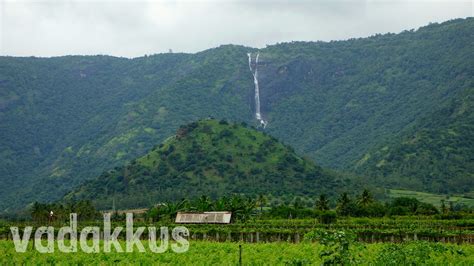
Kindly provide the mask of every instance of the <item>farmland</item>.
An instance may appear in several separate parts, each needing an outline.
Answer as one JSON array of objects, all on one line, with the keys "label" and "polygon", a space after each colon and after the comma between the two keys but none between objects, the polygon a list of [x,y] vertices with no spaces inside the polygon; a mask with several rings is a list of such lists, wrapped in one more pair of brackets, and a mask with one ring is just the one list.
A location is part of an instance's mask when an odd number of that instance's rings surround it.
[{"label": "farmland", "polygon": [[[57,251],[52,253],[42,254],[35,250],[31,240],[25,253],[16,253],[8,227],[13,224],[21,228],[28,225],[36,226],[33,221],[9,223],[5,222],[1,224],[0,257],[0,264],[9,263],[34,263],[38,264],[61,263],[85,264],[110,263],[126,264],[130,263],[191,264],[218,264],[237,265],[239,261],[239,244],[242,248],[242,261],[244,265],[278,264],[283,265],[300,265],[330,263],[396,265],[411,263],[420,264],[448,264],[465,265],[474,263],[474,219],[467,214],[463,219],[439,219],[433,216],[414,216],[358,218],[351,217],[341,218],[331,224],[324,224],[315,219],[259,219],[255,217],[244,222],[237,222],[228,225],[208,224],[189,224],[185,226],[189,229],[189,251],[182,253],[174,253],[170,248],[163,253],[153,253],[148,249],[142,254],[136,248],[133,253],[104,252],[101,248],[98,254],[89,254],[78,249],[78,253],[64,253]],[[146,226],[167,226],[171,228],[178,226],[171,221],[150,222],[137,219],[133,227]],[[88,221],[79,224],[78,231],[87,226],[102,226],[100,221]],[[144,246],[148,246],[148,233],[146,229],[141,238]],[[112,227],[125,226],[124,221],[114,221]],[[121,246],[125,246],[124,233],[119,236]],[[66,224],[62,223],[51,224],[56,228]]]},{"label": "farmland", "polygon": [[[397,217],[383,217],[379,218],[353,217],[340,218],[332,224],[324,224],[315,219],[253,219],[243,222],[236,222],[228,225],[210,224],[188,224],[184,225],[190,230],[190,240],[203,240],[221,242],[248,242],[252,243],[267,242],[289,242],[296,243],[303,242],[305,235],[313,231],[343,231],[350,232],[355,235],[358,242],[370,243],[381,242],[399,243],[403,242],[421,240],[433,242],[468,243],[474,243],[474,219],[470,216],[460,219],[439,219],[429,216],[401,216]],[[33,222],[22,222],[10,223],[0,223],[0,239],[11,239],[10,226],[17,226],[21,229],[27,226],[37,227]],[[148,227],[153,226],[158,228],[164,226],[171,228],[179,226],[171,221],[163,221],[154,223],[142,221],[135,221],[133,227]],[[102,228],[104,222],[98,221],[79,222],[78,231],[87,226],[97,226]],[[112,227],[125,227],[125,221],[112,221]],[[67,223],[62,222],[51,224],[56,228],[67,225]],[[142,238],[148,238],[148,231],[144,230]]]},{"label": "farmland", "polygon": [[[18,263],[28,262],[43,263],[116,263],[205,264],[238,264],[241,246],[243,264],[281,264],[285,265],[328,264],[356,264],[397,265],[410,263],[421,264],[444,264],[451,262],[471,265],[474,261],[474,216],[471,208],[450,204],[437,207],[414,198],[400,197],[384,202],[375,199],[367,189],[355,197],[342,192],[334,203],[322,193],[310,207],[302,198],[295,198],[292,203],[268,204],[264,196],[253,198],[238,195],[213,199],[205,195],[175,202],[168,202],[146,209],[117,211],[107,214],[96,210],[89,200],[70,203],[33,204],[30,216],[6,219],[0,222],[1,259]],[[94,227],[100,230],[97,234],[104,245],[100,245],[93,255],[79,249],[75,256],[60,251],[58,243],[54,253],[40,253],[31,242],[25,253],[17,253],[13,246],[11,226],[18,226],[20,235],[24,235],[24,228],[31,226],[34,230],[47,225],[54,227],[54,238],[59,239],[59,228],[70,225],[70,213],[77,213],[77,234],[86,228]],[[143,242],[145,252],[141,253],[137,249],[132,253],[128,252],[122,253],[112,249],[112,253],[105,252],[105,228],[128,228],[125,213],[133,213],[133,229],[138,231],[139,226],[143,232],[136,236]],[[189,242],[189,250],[183,253],[176,253],[176,249],[167,247],[165,253],[154,253],[150,245],[156,228],[168,227],[168,234],[178,226],[185,226],[188,231],[183,235]],[[232,214],[231,224],[176,224],[175,220],[178,212],[200,212],[229,210]],[[123,229],[117,236],[123,249],[127,235]],[[177,238],[173,237],[170,243],[181,244]],[[49,210],[53,210],[54,216],[50,216]]]},{"label": "farmland", "polygon": [[[109,264],[116,263],[123,264],[136,263],[149,264],[153,263],[168,264],[196,264],[200,265],[207,264],[216,264],[237,265],[239,260],[239,245],[242,245],[242,261],[244,265],[282,264],[291,265],[314,264],[321,264],[326,260],[319,255],[327,248],[322,244],[306,242],[297,244],[284,242],[266,243],[255,244],[226,242],[222,243],[202,241],[192,241],[188,252],[179,254],[168,251],[161,254],[132,252],[134,253],[107,253],[89,254],[81,252],[77,253],[58,253],[40,254],[30,246],[26,253],[15,253],[13,242],[4,240],[0,244],[1,255],[0,256],[0,264],[13,263],[20,264],[24,263],[45,264],[58,263],[79,264]],[[351,246],[350,251],[353,263],[362,264],[385,264],[394,265],[410,262],[432,264],[448,264],[465,265],[474,262],[474,246],[420,242],[410,242],[403,244],[364,244]]]}]

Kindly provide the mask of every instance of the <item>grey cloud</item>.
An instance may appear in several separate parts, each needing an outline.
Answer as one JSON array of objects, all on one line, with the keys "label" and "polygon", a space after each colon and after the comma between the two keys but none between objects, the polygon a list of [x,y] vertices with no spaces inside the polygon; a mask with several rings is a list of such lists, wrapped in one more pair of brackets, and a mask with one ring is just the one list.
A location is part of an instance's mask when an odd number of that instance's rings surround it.
[{"label": "grey cloud", "polygon": [[260,47],[278,42],[297,40],[322,40],[326,41],[368,36],[376,33],[397,32],[407,29],[417,28],[432,22],[441,22],[453,18],[473,16],[473,1],[410,1],[406,0],[396,1],[371,0],[339,1],[279,0],[245,1],[117,1],[10,1],[0,0],[0,54],[23,56],[53,56],[71,54],[106,54],[131,57],[168,51],[171,47],[174,51],[194,52],[229,43]]}]

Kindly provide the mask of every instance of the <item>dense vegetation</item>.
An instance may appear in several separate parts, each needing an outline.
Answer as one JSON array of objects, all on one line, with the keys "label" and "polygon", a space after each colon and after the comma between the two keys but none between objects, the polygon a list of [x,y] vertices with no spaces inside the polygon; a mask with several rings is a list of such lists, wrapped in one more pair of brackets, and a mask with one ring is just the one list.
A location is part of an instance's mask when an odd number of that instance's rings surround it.
[{"label": "dense vegetation", "polygon": [[471,191],[474,185],[474,86],[460,94],[459,98],[453,100],[414,126],[388,142],[378,146],[368,153],[358,162],[354,168],[360,174],[367,177],[381,185],[393,187],[409,187],[413,190],[422,190],[428,186],[434,191],[444,193],[450,192],[451,188],[456,187],[456,191],[466,193]]},{"label": "dense vegetation", "polygon": [[[289,228],[289,223],[295,226],[295,231],[317,225],[322,226],[329,225],[333,228],[362,228],[367,231],[373,224],[378,229],[398,229],[405,228],[414,229],[412,225],[419,224],[417,227],[423,230],[433,228],[437,230],[443,227],[444,232],[458,228],[469,230],[474,229],[472,221],[474,208],[441,200],[439,207],[408,197],[398,197],[386,202],[382,202],[375,199],[370,191],[365,189],[354,198],[344,191],[334,201],[323,194],[313,198],[294,197],[290,202],[285,202],[278,198],[269,198],[262,194],[255,197],[251,197],[235,194],[214,199],[205,195],[194,198],[188,198],[177,201],[162,202],[149,208],[139,209],[139,213],[134,216],[149,223],[173,224],[178,212],[232,211],[232,221],[235,225],[225,225],[224,231],[230,230],[234,227],[259,228],[260,224],[266,229],[279,230],[283,228]],[[100,221],[103,213],[97,211],[91,201],[80,201],[63,203],[59,202],[47,204],[35,203],[29,211],[31,217],[6,218],[11,221],[32,221],[37,224],[52,222],[57,225],[62,225],[69,222],[69,213],[78,213],[78,220],[87,222]],[[125,212],[134,212],[138,210],[115,210],[105,211],[113,213],[112,220],[118,222],[125,222]],[[349,217],[382,218],[383,222],[375,219],[373,223],[362,219],[362,223],[357,222],[353,225]],[[201,230],[207,225],[197,225],[197,229]],[[306,222],[301,223],[296,220],[310,219]],[[211,230],[216,230],[215,225],[210,225]]]},{"label": "dense vegetation", "polygon": [[[277,243],[246,244],[191,241],[188,253],[176,254],[169,250],[161,254],[135,252],[131,253],[119,253],[115,252],[109,253],[88,254],[83,252],[75,253],[62,253],[40,254],[31,247],[24,253],[16,253],[12,241],[0,241],[0,250],[5,251],[0,254],[0,264],[23,264],[27,263],[40,264],[105,264],[124,265],[137,264],[186,265],[190,264],[209,265],[219,264],[238,265],[239,261],[239,245],[242,245],[242,265],[254,264],[259,265],[269,264],[274,265],[320,265],[325,262],[331,264],[331,256],[321,256],[322,253],[327,254],[329,248],[318,243],[302,243],[297,245],[283,242]],[[357,246],[350,246],[349,254],[358,259],[353,263],[372,265],[408,265],[412,264],[421,265],[467,265],[473,262],[474,249],[472,245],[444,245],[437,243],[413,242],[402,244],[368,244]]]},{"label": "dense vegetation", "polygon": [[[377,181],[379,185],[401,188],[415,188],[438,193],[454,192],[463,193],[472,190],[472,146],[472,121],[469,114],[449,116],[436,114],[451,103],[461,103],[473,87],[474,55],[474,19],[470,18],[429,25],[418,30],[335,42],[296,42],[273,45],[259,50],[261,61],[259,68],[263,116],[270,122],[266,132],[293,146],[300,155],[306,154],[322,166],[359,171],[365,175],[381,177]],[[209,116],[254,124],[253,107],[253,85],[246,54],[257,49],[228,45],[194,54],[163,54],[130,59],[101,56],[69,56],[53,58],[24,58],[0,57],[0,210],[7,211],[35,201],[55,200],[85,180],[94,178],[102,172],[143,155],[152,146],[163,141],[182,125]],[[419,144],[407,145],[414,135]],[[419,158],[411,159],[415,152]]]},{"label": "dense vegetation", "polygon": [[[142,210],[134,215],[136,227],[153,225],[173,227],[178,225],[174,223],[177,211],[195,212],[210,211],[232,211],[232,223],[227,225],[213,224],[186,224],[191,233],[190,238],[194,240],[261,242],[289,241],[297,243],[308,237],[313,238],[320,234],[326,234],[334,232],[342,232],[353,235],[358,242],[403,242],[417,240],[458,243],[471,243],[474,238],[474,223],[472,209],[460,209],[454,205],[447,206],[443,204],[439,208],[420,202],[413,198],[397,198],[384,204],[373,199],[369,191],[365,190],[354,201],[344,193],[340,195],[335,206],[322,195],[316,199],[312,206],[308,206],[297,197],[291,204],[270,202],[263,195],[253,198],[239,196],[225,197],[213,200],[206,196],[177,202],[167,202],[152,207],[145,212]],[[45,204],[35,203],[30,211],[31,217],[21,220],[0,221],[0,239],[4,238],[11,239],[10,226],[14,225],[19,227],[30,226],[38,227],[47,224],[58,228],[69,224],[69,212],[78,213],[79,229],[89,226],[103,227],[102,213],[98,213],[90,201],[80,202],[63,204],[59,203]],[[125,212],[133,212],[134,210],[112,212],[112,222],[114,226],[125,226]],[[142,238],[147,238],[149,233],[146,229]],[[124,231],[120,237],[124,237]]]},{"label": "dense vegetation", "polygon": [[230,123],[224,120],[206,119],[180,127],[175,135],[143,156],[122,167],[118,167],[102,174],[98,179],[87,182],[81,187],[66,196],[66,200],[91,199],[99,208],[111,209],[114,204],[118,208],[147,207],[166,201],[173,201],[206,195],[212,198],[239,193],[254,196],[260,194],[272,194],[275,198],[286,194],[306,196],[315,195],[327,191],[333,194],[343,187],[344,181],[338,176],[320,168],[311,161],[297,156],[291,148],[284,145],[265,133],[241,124]]},{"label": "dense vegetation", "polygon": [[[155,206],[146,213],[135,215],[134,227],[161,226],[175,227],[174,216],[178,211],[232,210],[235,220],[230,224],[185,224],[190,233],[189,239],[190,243],[189,251],[181,254],[177,254],[168,249],[165,253],[116,253],[105,253],[99,244],[100,253],[96,254],[87,254],[81,251],[71,256],[67,253],[56,252],[49,254],[41,254],[35,251],[31,241],[26,253],[15,253],[12,240],[0,240],[0,263],[19,263],[29,262],[42,263],[126,263],[158,263],[163,264],[191,263],[195,264],[220,263],[237,263],[240,259],[238,246],[242,247],[242,263],[266,263],[288,265],[306,265],[314,263],[328,265],[349,265],[372,264],[378,265],[433,264],[472,264],[474,252],[471,244],[474,238],[474,222],[472,214],[456,210],[451,206],[437,209],[432,205],[422,203],[413,198],[398,198],[383,204],[374,199],[369,191],[365,190],[353,199],[345,193],[340,194],[336,204],[323,195],[319,196],[311,206],[297,198],[290,204],[278,203],[277,199],[267,199],[262,195],[252,199],[236,195],[213,200],[206,196],[174,203],[170,202]],[[102,229],[101,214],[97,213],[90,202],[83,201],[72,204],[34,204],[31,212],[33,220],[14,222],[17,227],[32,226],[37,227],[48,223],[56,228],[68,224],[68,218],[64,211],[79,212],[78,232],[88,226],[97,226]],[[13,223],[0,220],[0,239],[11,239],[9,227]],[[124,227],[125,218],[123,214],[114,213],[112,217],[112,227]],[[146,249],[149,231],[146,229],[141,236]],[[119,239],[123,239],[126,235],[123,230],[119,235]],[[55,216],[50,219],[49,210],[54,210]]]},{"label": "dense vegetation", "polygon": [[384,217],[407,216],[422,216],[435,217],[439,219],[460,219],[464,217],[471,217],[474,208],[461,204],[456,204],[442,200],[438,207],[428,203],[421,202],[415,198],[405,197],[400,197],[384,202],[375,199],[370,191],[364,189],[360,194],[354,197],[343,191],[335,200],[323,194],[316,197],[295,197],[289,202],[283,201],[279,198],[269,198],[261,194],[253,198],[236,195],[214,199],[204,195],[195,199],[185,199],[175,202],[168,202],[150,207],[144,218],[154,221],[173,221],[178,211],[230,211],[234,214],[233,221],[245,221],[257,219],[298,219],[315,218],[325,225],[335,222],[337,218],[350,217]]}]

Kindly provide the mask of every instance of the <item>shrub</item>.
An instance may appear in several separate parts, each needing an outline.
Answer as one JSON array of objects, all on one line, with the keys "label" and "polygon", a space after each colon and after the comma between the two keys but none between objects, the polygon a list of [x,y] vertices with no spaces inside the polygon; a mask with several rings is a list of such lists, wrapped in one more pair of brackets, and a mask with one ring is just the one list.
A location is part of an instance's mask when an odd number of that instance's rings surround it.
[{"label": "shrub", "polygon": [[323,247],[319,254],[319,255],[323,261],[323,265],[349,265],[356,264],[360,263],[353,254],[356,254],[350,250],[351,246],[360,247],[356,242],[356,235],[348,231],[316,230],[306,234],[304,238],[308,241],[318,241]]},{"label": "shrub", "polygon": [[337,216],[336,212],[332,211],[320,211],[318,214],[318,219],[320,223],[327,224],[331,224],[337,221]]}]

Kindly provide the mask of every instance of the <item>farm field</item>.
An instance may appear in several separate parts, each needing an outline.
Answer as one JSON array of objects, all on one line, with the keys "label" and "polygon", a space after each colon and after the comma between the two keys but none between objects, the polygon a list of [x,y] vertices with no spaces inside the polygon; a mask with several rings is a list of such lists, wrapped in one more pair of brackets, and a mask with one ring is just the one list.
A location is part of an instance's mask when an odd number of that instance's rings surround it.
[{"label": "farm field", "polygon": [[[249,242],[253,243],[264,242],[302,242],[306,234],[315,231],[345,231],[350,232],[356,236],[358,242],[370,243],[379,242],[391,242],[395,243],[413,240],[423,240],[433,242],[474,243],[474,219],[470,216],[460,219],[440,219],[430,216],[397,216],[399,217],[341,218],[331,224],[324,224],[315,219],[255,219],[244,222],[238,222],[226,225],[212,224],[186,224],[192,240],[204,240],[224,242]],[[0,239],[11,239],[10,226],[17,226],[21,229],[27,226],[37,227],[35,223],[27,222],[0,222]],[[154,226],[158,228],[162,226],[173,228],[179,225],[169,221],[164,221],[153,223],[141,221],[135,221],[134,227],[142,227]],[[78,231],[87,226],[95,226],[102,227],[104,223],[97,221],[79,222]],[[112,227],[124,227],[125,223],[121,221],[112,222]],[[57,228],[68,224],[66,223],[57,223],[51,225]],[[148,231],[146,229],[142,237],[147,238]]]},{"label": "farm field", "polygon": [[[62,253],[58,252],[46,254],[39,253],[30,245],[25,253],[16,253],[12,241],[2,240],[0,244],[0,264],[22,264],[26,263],[37,264],[65,263],[70,264],[149,264],[153,263],[168,264],[183,264],[206,265],[220,264],[229,265],[237,265],[239,261],[239,245],[242,245],[242,259],[243,265],[290,265],[319,264],[331,259],[320,254],[328,250],[327,246],[317,243],[306,242],[295,244],[285,242],[252,244],[246,243],[191,241],[189,251],[181,254],[175,253],[169,250],[165,253],[157,254],[149,252],[141,253],[137,251],[130,253],[119,253],[115,252],[107,253],[88,254],[81,251],[77,253]],[[465,265],[474,263],[474,245],[463,245],[420,242],[408,242],[403,244],[357,244],[350,247],[349,262],[356,264],[397,265],[409,263],[426,264],[444,264]]]},{"label": "farm field", "polygon": [[470,208],[474,207],[474,199],[455,195],[447,197],[446,195],[433,194],[431,193],[414,191],[406,190],[390,189],[388,195],[391,198],[405,197],[414,198],[422,202],[432,204],[439,207],[443,199],[447,203],[452,202],[455,204],[461,204],[465,205]]},{"label": "farm field", "polygon": [[[3,238],[0,242],[0,265],[13,264],[125,264],[214,265],[239,265],[239,246],[242,246],[242,265],[302,265],[319,264],[384,265],[405,265],[409,264],[422,265],[474,265],[474,220],[468,216],[463,219],[455,219],[445,220],[430,216],[407,217],[358,218],[342,218],[331,224],[322,224],[315,219],[257,219],[227,225],[195,224],[184,225],[189,229],[189,251],[182,253],[175,253],[169,248],[163,253],[152,253],[148,247],[148,234],[146,230],[141,238],[147,252],[141,253],[136,249],[132,253],[104,252],[102,240],[99,245],[99,253],[86,253],[79,248],[77,253],[61,253],[55,241],[55,252],[44,254],[37,252],[31,240],[25,253],[16,253],[9,231],[9,226],[14,225],[20,227],[34,225],[29,222],[6,223],[2,224]],[[133,226],[166,226],[172,228],[178,225],[171,222],[150,223],[138,220]],[[100,223],[90,221],[79,225],[78,230],[86,226],[95,225],[101,227]],[[124,226],[123,221],[112,222],[113,227]],[[120,240],[120,244],[124,249],[126,241]],[[54,228],[65,224],[56,224]],[[123,239],[124,235],[120,235],[119,239]]]}]

